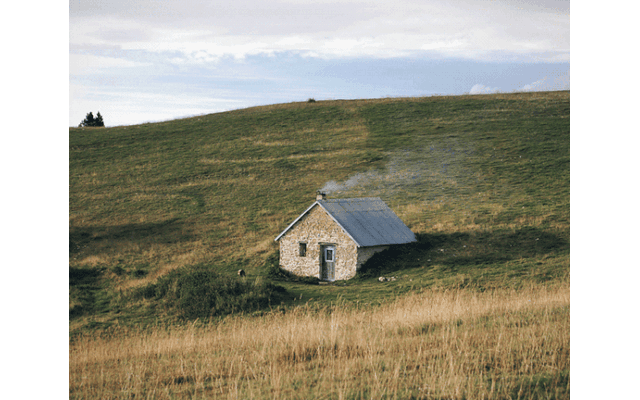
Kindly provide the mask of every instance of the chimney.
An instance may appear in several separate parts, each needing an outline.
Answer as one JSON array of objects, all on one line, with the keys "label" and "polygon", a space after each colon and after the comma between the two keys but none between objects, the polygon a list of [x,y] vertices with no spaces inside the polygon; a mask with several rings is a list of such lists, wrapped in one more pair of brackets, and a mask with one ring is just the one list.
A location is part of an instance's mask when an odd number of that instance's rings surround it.
[{"label": "chimney", "polygon": [[318,191],[317,190],[316,199],[317,200],[325,200],[326,198],[326,194],[324,192]]}]

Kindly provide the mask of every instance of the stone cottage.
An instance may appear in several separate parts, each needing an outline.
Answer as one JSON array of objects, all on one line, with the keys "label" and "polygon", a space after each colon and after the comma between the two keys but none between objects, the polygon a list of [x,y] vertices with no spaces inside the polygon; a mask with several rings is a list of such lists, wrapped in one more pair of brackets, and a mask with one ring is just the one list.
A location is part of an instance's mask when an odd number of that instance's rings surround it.
[{"label": "stone cottage", "polygon": [[313,276],[325,281],[344,280],[352,278],[364,263],[374,254],[387,248],[392,245],[416,242],[415,235],[380,198],[326,199],[325,194],[318,192],[315,202],[290,224],[275,240],[279,242],[280,250],[280,267],[298,276]]}]

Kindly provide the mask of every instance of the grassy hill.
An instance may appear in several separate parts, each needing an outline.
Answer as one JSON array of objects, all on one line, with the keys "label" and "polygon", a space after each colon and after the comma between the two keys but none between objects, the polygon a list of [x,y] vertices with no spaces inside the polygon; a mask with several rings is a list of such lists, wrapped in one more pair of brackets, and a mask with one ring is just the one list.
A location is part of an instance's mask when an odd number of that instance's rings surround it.
[{"label": "grassy hill", "polygon": [[[94,327],[169,321],[176,316],[166,303],[149,296],[134,295],[178,271],[205,267],[229,279],[242,267],[256,287],[270,280],[267,267],[278,248],[273,239],[312,202],[316,189],[326,189],[330,198],[380,196],[417,235],[420,242],[375,256],[359,278],[326,286],[289,281],[276,282],[287,290],[283,304],[347,302],[382,303],[402,293],[437,287],[472,287],[479,290],[568,281],[570,228],[569,160],[570,92],[556,92],[293,103],[253,108],[165,122],[109,128],[69,128],[69,194],[70,332],[78,332]],[[379,283],[379,275],[399,277],[395,282]]]}]

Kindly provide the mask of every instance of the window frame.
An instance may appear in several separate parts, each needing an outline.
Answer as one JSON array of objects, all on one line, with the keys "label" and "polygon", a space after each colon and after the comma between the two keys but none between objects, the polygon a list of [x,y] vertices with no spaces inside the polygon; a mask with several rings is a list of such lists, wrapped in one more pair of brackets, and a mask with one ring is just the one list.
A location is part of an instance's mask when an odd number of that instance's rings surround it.
[{"label": "window frame", "polygon": [[[325,250],[325,262],[335,262],[335,248],[329,247],[327,247],[323,250]],[[331,259],[330,260],[328,256],[329,254],[331,255]]]}]

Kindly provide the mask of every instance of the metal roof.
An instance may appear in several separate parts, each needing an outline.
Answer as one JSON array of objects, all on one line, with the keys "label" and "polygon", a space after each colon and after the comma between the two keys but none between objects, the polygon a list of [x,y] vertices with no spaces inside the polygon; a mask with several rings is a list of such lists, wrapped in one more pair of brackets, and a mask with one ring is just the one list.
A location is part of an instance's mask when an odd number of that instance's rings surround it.
[{"label": "metal roof", "polygon": [[416,241],[415,235],[379,197],[369,198],[329,199],[316,201],[285,229],[275,240],[279,240],[290,228],[316,205],[321,206],[345,231],[359,247],[409,243]]}]

